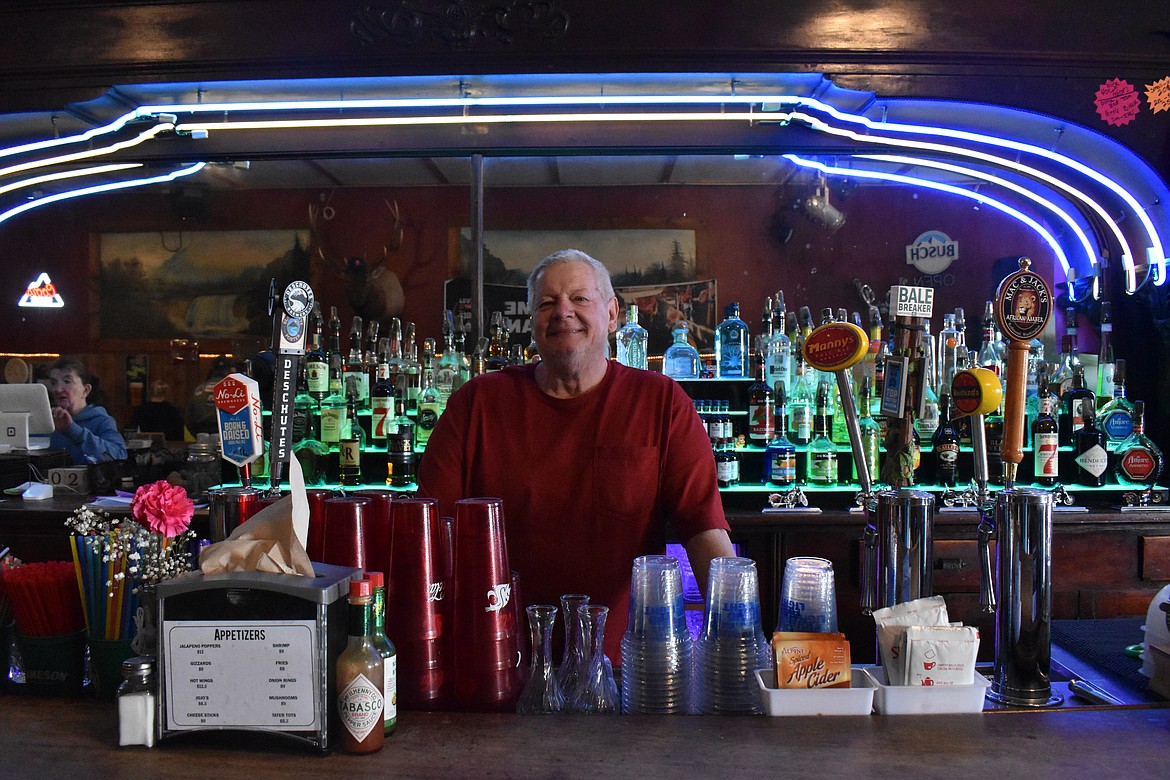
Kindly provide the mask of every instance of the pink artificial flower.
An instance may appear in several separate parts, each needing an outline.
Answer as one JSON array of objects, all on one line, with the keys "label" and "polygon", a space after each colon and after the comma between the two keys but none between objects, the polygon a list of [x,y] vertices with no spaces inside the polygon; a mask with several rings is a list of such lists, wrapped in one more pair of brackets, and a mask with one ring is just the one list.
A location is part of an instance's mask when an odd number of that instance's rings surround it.
[{"label": "pink artificial flower", "polygon": [[136,520],[147,526],[154,532],[167,537],[174,537],[187,530],[194,512],[194,505],[183,487],[172,485],[163,479],[137,489],[130,505],[131,511]]}]

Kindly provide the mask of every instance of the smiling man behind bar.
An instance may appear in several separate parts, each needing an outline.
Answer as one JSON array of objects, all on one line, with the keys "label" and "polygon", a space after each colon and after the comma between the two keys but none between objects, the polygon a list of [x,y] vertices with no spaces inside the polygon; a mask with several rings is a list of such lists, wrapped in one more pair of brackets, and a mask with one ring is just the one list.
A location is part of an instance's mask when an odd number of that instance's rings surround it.
[{"label": "smiling man behind bar", "polygon": [[709,440],[689,397],[676,382],[658,373],[629,368],[607,358],[608,336],[617,328],[618,308],[607,268],[587,254],[569,248],[542,259],[528,279],[528,298],[541,361],[477,377],[453,394],[432,435],[419,468],[420,493],[439,499],[443,514],[453,514],[453,503],[461,497],[502,497],[510,562],[518,574],[523,606],[536,603],[558,604],[561,594],[579,592],[610,608],[605,641],[606,653],[618,663],[620,640],[626,627],[632,562],[639,555],[663,553],[668,525],[684,544],[702,590],[712,558],[734,555],[716,483],[715,466]]}]

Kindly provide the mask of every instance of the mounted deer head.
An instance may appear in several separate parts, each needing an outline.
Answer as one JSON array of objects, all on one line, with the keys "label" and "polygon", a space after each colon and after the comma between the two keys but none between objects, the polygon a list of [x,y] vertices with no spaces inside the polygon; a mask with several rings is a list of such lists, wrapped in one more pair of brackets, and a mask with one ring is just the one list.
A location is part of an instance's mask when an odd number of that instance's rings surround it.
[{"label": "mounted deer head", "polygon": [[[320,258],[335,276],[346,281],[347,298],[354,311],[366,321],[378,320],[386,330],[392,317],[401,315],[404,305],[404,292],[398,276],[385,265],[388,255],[402,246],[403,230],[400,211],[397,202],[383,199],[389,215],[388,238],[382,246],[381,256],[371,263],[365,257],[353,256],[343,259],[340,254],[333,252],[327,234],[327,226],[337,215],[327,200],[321,205],[309,203],[310,252]],[[356,224],[349,229],[358,229]]]}]

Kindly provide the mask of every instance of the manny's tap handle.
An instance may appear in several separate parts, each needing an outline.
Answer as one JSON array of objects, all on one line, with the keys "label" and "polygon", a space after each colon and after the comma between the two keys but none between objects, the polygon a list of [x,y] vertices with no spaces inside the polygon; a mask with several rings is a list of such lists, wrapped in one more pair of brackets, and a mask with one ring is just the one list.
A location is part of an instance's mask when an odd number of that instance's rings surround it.
[{"label": "manny's tap handle", "polygon": [[1003,461],[1005,484],[1009,487],[1014,485],[1017,468],[1023,457],[1022,451],[1026,394],[1027,361],[1031,340],[1043,332],[1050,317],[1052,305],[1051,293],[1045,281],[1036,273],[1030,270],[1031,262],[1027,257],[1018,260],[1020,269],[1004,278],[997,291],[995,312],[1000,327],[1009,344],[1004,421],[1004,436],[1001,455]]}]

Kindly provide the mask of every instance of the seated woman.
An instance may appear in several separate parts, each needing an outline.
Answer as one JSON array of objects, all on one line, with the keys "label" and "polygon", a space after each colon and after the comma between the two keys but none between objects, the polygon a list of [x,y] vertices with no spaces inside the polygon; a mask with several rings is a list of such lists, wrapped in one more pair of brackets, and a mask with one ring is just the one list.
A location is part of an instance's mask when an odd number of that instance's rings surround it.
[{"label": "seated woman", "polygon": [[89,396],[96,382],[80,360],[63,357],[54,364],[51,370],[54,429],[50,443],[51,447],[66,450],[75,464],[80,465],[107,460],[122,460],[128,458],[125,442],[114,419],[100,406],[89,404]]}]

